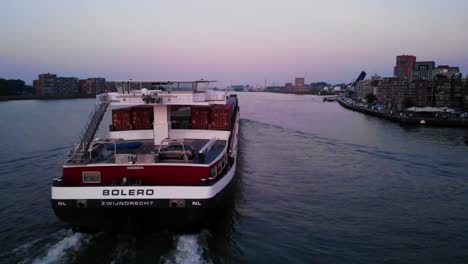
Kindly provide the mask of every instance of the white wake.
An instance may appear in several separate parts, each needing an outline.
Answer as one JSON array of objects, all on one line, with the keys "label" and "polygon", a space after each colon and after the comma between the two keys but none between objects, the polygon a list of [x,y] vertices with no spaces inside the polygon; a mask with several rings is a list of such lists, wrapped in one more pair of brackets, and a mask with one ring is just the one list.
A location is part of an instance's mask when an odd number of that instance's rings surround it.
[{"label": "white wake", "polygon": [[192,264],[209,263],[213,263],[209,259],[205,257],[206,246],[203,245],[204,241],[202,235],[182,235],[177,237],[176,249],[169,254],[169,256],[163,258],[163,263],[168,264],[176,263],[177,264]]}]

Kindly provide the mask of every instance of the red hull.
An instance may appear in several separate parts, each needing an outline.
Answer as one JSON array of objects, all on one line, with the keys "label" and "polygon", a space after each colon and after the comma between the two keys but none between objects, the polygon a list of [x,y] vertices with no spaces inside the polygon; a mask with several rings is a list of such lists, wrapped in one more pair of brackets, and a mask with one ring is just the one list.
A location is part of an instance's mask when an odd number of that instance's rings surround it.
[{"label": "red hull", "polygon": [[[201,179],[205,179],[209,177],[210,173],[210,168],[206,166],[187,166],[167,165],[163,166],[127,165],[95,166],[63,167],[63,181],[66,186],[110,186],[114,180],[121,181],[124,177],[128,180],[141,180],[144,185],[154,185],[165,186],[169,185],[176,186],[181,185],[197,186],[201,185]],[[83,183],[83,179],[82,175],[83,171],[97,171],[101,172],[101,183]]]}]

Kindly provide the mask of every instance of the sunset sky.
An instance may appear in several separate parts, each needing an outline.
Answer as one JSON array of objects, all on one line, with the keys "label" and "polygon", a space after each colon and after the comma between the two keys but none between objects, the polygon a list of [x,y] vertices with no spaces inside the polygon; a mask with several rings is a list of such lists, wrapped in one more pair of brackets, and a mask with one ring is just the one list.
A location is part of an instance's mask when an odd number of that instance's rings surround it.
[{"label": "sunset sky", "polygon": [[190,80],[203,78],[219,80],[223,84],[263,84],[265,79],[269,84],[283,84],[297,76],[305,77],[307,83],[316,81],[349,82],[356,78],[361,70],[386,76],[392,76],[396,55],[405,54],[417,55],[418,60],[434,60],[438,64],[447,64],[460,67],[465,76],[468,72],[468,0],[435,0],[382,0],[272,1],[241,0],[231,1],[209,0],[135,1],[92,1],[12,0],[2,2],[0,21],[0,78],[19,78],[31,83],[40,73],[51,72],[61,76],[90,77],[101,76],[111,80],[135,79]]}]

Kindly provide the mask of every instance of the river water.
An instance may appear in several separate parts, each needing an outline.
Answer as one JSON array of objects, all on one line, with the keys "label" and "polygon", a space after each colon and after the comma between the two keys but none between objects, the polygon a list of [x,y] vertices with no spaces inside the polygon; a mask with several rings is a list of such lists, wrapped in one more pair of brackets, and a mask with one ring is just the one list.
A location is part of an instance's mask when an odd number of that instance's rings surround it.
[{"label": "river water", "polygon": [[463,143],[464,130],[448,128],[407,127],[344,109],[336,103],[323,103],[321,98],[316,96],[261,93],[239,93],[241,116],[240,154],[235,184],[235,198],[217,226],[187,235],[164,232],[157,234],[75,234],[55,217],[49,203],[51,179],[61,174],[61,165],[64,156],[76,141],[93,103],[93,99],[0,102],[0,263],[468,263],[468,146]]}]

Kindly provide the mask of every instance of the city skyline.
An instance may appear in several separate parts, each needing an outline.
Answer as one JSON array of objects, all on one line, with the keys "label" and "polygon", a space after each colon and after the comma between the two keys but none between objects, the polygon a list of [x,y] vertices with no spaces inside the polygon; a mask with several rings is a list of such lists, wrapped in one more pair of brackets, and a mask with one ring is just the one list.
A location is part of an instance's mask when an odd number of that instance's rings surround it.
[{"label": "city skyline", "polygon": [[104,77],[110,80],[141,79],[178,79],[193,80],[202,78],[219,80],[221,86],[242,83],[263,85],[265,79],[270,84],[283,84],[297,77],[305,77],[306,82],[325,81],[332,83],[351,82],[361,70],[386,76],[392,76],[396,55],[409,54],[417,56],[418,61],[434,60],[438,65],[458,66],[464,75],[468,69],[468,31],[462,27],[468,23],[468,19],[465,15],[468,3],[460,0],[439,1],[369,1],[344,1],[332,0],[325,3],[313,1],[301,1],[274,3],[267,1],[237,1],[233,3],[220,3],[216,1],[138,1],[64,2],[47,0],[39,2],[26,0],[3,3],[4,16],[0,17],[2,41],[0,48],[0,78],[24,79],[29,85],[40,73],[53,72],[62,76],[87,77]]}]

